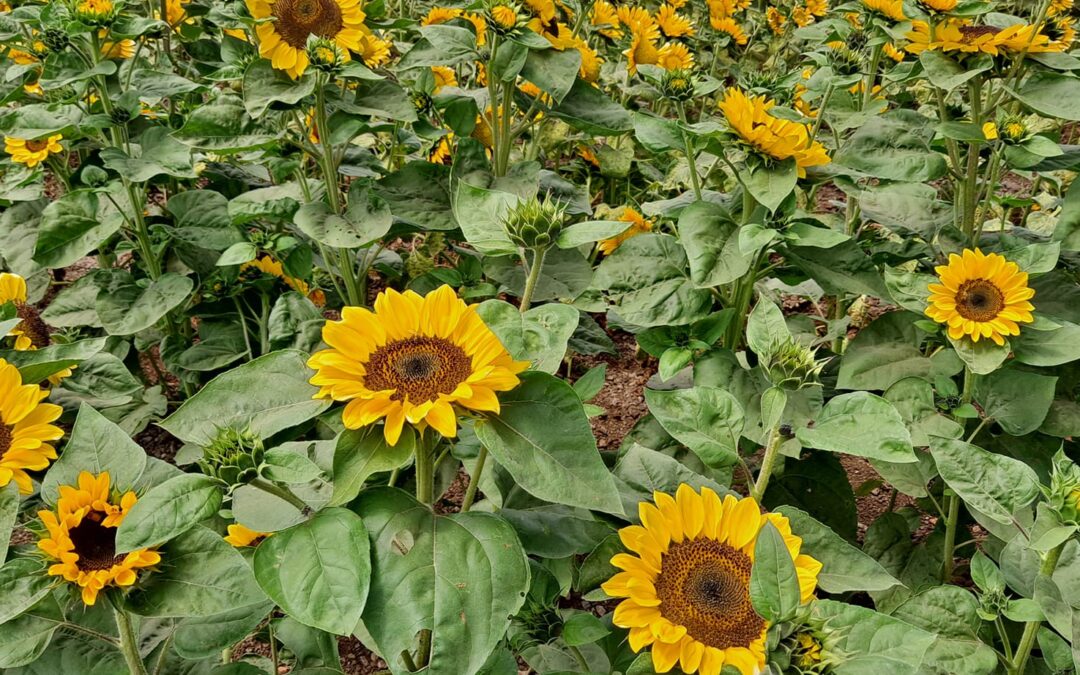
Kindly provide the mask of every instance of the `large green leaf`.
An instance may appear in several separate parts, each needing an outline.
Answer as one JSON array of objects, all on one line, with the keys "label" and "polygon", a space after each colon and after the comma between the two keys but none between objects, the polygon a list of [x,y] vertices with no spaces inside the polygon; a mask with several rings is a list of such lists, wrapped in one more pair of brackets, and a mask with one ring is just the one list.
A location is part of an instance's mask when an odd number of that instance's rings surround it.
[{"label": "large green leaf", "polygon": [[244,74],[243,81],[244,107],[253,118],[261,117],[274,103],[282,104],[282,107],[294,105],[310,95],[314,90],[316,77],[311,76],[294,79],[283,71],[274,68],[269,59],[256,59],[248,66]]},{"label": "large green leaf", "polygon": [[0,624],[0,668],[9,669],[29,664],[38,659],[49,645],[55,632],[64,620],[63,612],[56,599],[51,596],[45,596],[42,600],[13,620]]},{"label": "large green leaf", "polygon": [[107,338],[89,338],[69,343],[56,343],[36,350],[0,350],[0,357],[19,368],[23,383],[40,383],[50,376],[99,355],[106,346]]},{"label": "large green leaf", "polygon": [[404,433],[397,444],[391,446],[386,443],[382,429],[378,427],[368,427],[360,430],[346,430],[338,437],[335,447],[333,466],[333,495],[329,505],[336,506],[346,504],[358,495],[368,477],[377,472],[393,470],[406,464],[412,458],[417,437],[411,432]]},{"label": "large green leaf", "polygon": [[975,380],[974,399],[982,407],[984,415],[993,419],[1009,434],[1015,436],[1026,435],[1038,429],[1046,417],[1054,400],[1055,386],[1058,378],[1010,368],[999,370]]},{"label": "large green leaf", "polygon": [[319,512],[310,520],[275,534],[257,548],[253,562],[256,579],[265,592],[291,617],[304,624],[340,635],[350,635],[359,621],[367,598],[371,572],[368,534],[362,519],[351,511],[341,508],[330,508]]},{"label": "large green leaf", "polygon": [[0,567],[5,562],[11,536],[19,510],[20,496],[17,484],[13,480],[0,490]]},{"label": "large green leaf", "polygon": [[551,116],[564,120],[573,127],[591,135],[610,136],[618,135],[630,130],[633,126],[630,115],[625,108],[608,98],[601,90],[578,78],[562,102],[551,111]]},{"label": "large green leaf", "polygon": [[42,214],[34,252],[34,260],[45,267],[54,268],[66,267],[94,250],[103,242],[118,231],[124,223],[124,216],[114,204],[128,204],[128,198],[116,183],[107,190],[108,196],[89,189],[68,192],[45,208]]},{"label": "large green leaf", "polygon": [[944,156],[932,150],[929,144],[935,134],[930,119],[910,110],[896,110],[883,116],[872,118],[857,130],[853,136],[844,143],[842,150],[835,155],[834,164],[852,169],[859,173],[878,178],[906,182],[924,182],[938,179],[947,173],[947,166]]},{"label": "large green leaf", "polygon": [[439,517],[404,492],[384,487],[363,493],[356,504],[371,536],[372,562],[371,585],[361,624],[394,672],[406,672],[402,651],[415,651],[418,633],[424,628],[432,632],[432,648],[429,669],[432,673],[476,673],[503,637],[513,615],[519,611],[530,584],[529,563],[511,526],[493,514],[473,512]]},{"label": "large green leaf", "polygon": [[681,212],[678,221],[678,230],[680,241],[686,252],[693,282],[700,287],[712,287],[732,282],[746,274],[751,264],[751,257],[741,251],[739,245],[739,228],[724,209],[709,202],[695,202]]},{"label": "large green leaf", "polygon": [[354,182],[350,189],[348,204],[343,215],[332,214],[325,202],[320,201],[303,204],[294,216],[294,222],[303,232],[321,244],[338,248],[356,248],[371,243],[386,234],[392,225],[393,219],[389,205],[362,182]]},{"label": "large green leaf", "polygon": [[112,488],[118,490],[128,490],[135,487],[146,466],[147,454],[121,429],[90,406],[84,403],[80,408],[69,440],[61,456],[52,466],[42,481],[41,495],[47,504],[55,504],[59,497],[59,485],[77,485],[78,477],[81,472],[86,471],[96,475],[105,472],[109,472]]},{"label": "large green leaf", "polygon": [[623,512],[613,478],[598,453],[589,422],[579,397],[570,385],[546,373],[528,372],[521,375],[521,383],[516,389],[501,396],[501,411],[478,421],[475,426],[477,437],[499,463],[511,473],[520,488],[539,498],[552,502],[617,514]]},{"label": "large green leaf", "polygon": [[146,576],[136,589],[127,596],[126,606],[138,615],[157,617],[202,617],[214,615],[239,607],[251,605],[265,600],[248,564],[240,553],[224,540],[220,534],[201,526],[196,526],[169,542],[159,550],[162,558],[161,569]]},{"label": "large green leaf", "polygon": [[845,659],[832,670],[838,675],[865,675],[869,673],[887,673],[891,675],[915,675],[922,672],[921,666],[927,652],[935,640],[935,635],[903,621],[867,608],[830,600],[821,600],[814,604],[814,617],[826,622],[836,640],[830,646],[845,654]]},{"label": "large green leaf", "polygon": [[451,65],[476,57],[476,35],[468,28],[438,24],[423,27],[421,31],[422,37],[409,51],[404,54],[399,62],[398,67],[404,69],[422,67]]},{"label": "large green leaf", "polygon": [[754,549],[754,560],[749,585],[749,593],[755,611],[766,620],[775,623],[792,616],[799,607],[801,594],[799,581],[794,562],[782,535],[773,523],[767,521],[759,532]]},{"label": "large green leaf", "polygon": [[16,558],[0,567],[0,625],[16,617],[42,600],[49,592],[53,585],[53,581],[46,573],[46,563],[41,560],[26,558]]},{"label": "large green leaf", "polygon": [[931,451],[943,480],[971,507],[985,514],[997,522],[1008,524],[1014,522],[1014,513],[1029,504],[1040,494],[1038,477],[1035,471],[1025,463],[1009,457],[992,453],[957,439],[931,438]]},{"label": "large green leaf", "polygon": [[1012,92],[1022,103],[1044,116],[1071,121],[1080,121],[1080,79],[1074,76],[1040,70],[1027,78],[1020,87]]},{"label": "large green leaf", "polygon": [[743,427],[744,419],[743,410],[736,398],[723,389],[701,386],[688,389],[664,390],[645,389],[645,398],[651,412],[669,434],[692,450],[707,465],[713,467],[728,467],[738,462],[738,443]]},{"label": "large green leaf", "polygon": [[187,146],[172,138],[170,128],[155,126],[145,131],[138,139],[138,144],[130,144],[127,151],[112,147],[101,150],[100,156],[105,167],[115,171],[121,176],[132,182],[145,182],[159,175],[164,175],[181,178],[195,178],[197,174],[193,165],[191,149]]},{"label": "large green leaf", "polygon": [[189,617],[178,622],[173,637],[173,645],[179,655],[188,659],[200,659],[220,655],[224,649],[229,648],[252,632],[267,616],[275,605],[269,600],[227,610],[220,614],[202,617]]},{"label": "large green leaf", "polygon": [[117,531],[115,545],[118,553],[157,546],[196,526],[202,521],[216,514],[222,502],[222,486],[212,478],[199,474],[182,474],[155,486],[142,496],[127,514]]},{"label": "large green leaf", "polygon": [[674,495],[680,485],[684,483],[697,490],[707,487],[721,495],[728,493],[726,488],[712,479],[695,472],[675,458],[634,442],[623,454],[612,472],[621,496],[624,511],[629,518],[636,521],[640,502],[652,500],[654,492],[663,492]]},{"label": "large green leaf", "polygon": [[845,351],[840,366],[837,389],[884,390],[906,377],[918,377],[930,380],[939,375],[951,376],[963,369],[963,364],[951,350],[943,350],[928,359],[919,348],[920,338],[914,322],[919,320],[917,314],[894,312],[883,315],[858,334]]},{"label": "large green leaf", "polygon": [[580,314],[578,310],[569,305],[553,303],[532,308],[523,314],[514,306],[500,300],[487,300],[477,307],[478,314],[495,334],[514,359],[530,361],[532,369],[553,374],[561,365],[566,352],[568,342],[578,325]]},{"label": "large green leaf", "polygon": [[804,446],[897,463],[917,462],[917,458],[912,448],[910,435],[899,412],[885,399],[866,392],[855,392],[837,396],[827,402],[812,427],[799,428],[796,432],[797,437]]},{"label": "large green leaf", "polygon": [[101,290],[96,301],[96,310],[105,329],[110,335],[130,335],[152,327],[171,310],[187,301],[195,285],[191,278],[174,273],[167,273],[143,287],[127,274],[123,282]]},{"label": "large green leaf", "polygon": [[314,372],[306,366],[307,354],[293,350],[282,350],[265,355],[216,377],[159,425],[184,442],[208,444],[222,428],[248,429],[263,438],[308,420],[325,410],[330,403],[312,398],[319,390],[308,382]]}]

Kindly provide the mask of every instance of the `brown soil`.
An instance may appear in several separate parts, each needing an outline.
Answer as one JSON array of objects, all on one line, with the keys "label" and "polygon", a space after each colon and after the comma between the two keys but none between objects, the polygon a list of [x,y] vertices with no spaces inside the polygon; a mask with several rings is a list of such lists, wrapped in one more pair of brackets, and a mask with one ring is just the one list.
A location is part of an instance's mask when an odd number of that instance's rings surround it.
[{"label": "brown soil", "polygon": [[347,675],[373,675],[382,671],[386,672],[387,664],[372,652],[354,637],[338,638],[339,651],[343,672]]},{"label": "brown soil", "polygon": [[635,337],[620,331],[611,331],[610,335],[616,346],[617,354],[578,357],[573,364],[574,378],[579,377],[589,369],[601,363],[607,363],[605,385],[591,402],[606,411],[590,420],[600,451],[613,451],[618,449],[622,441],[638,420],[648,412],[644,397],[645,385],[657,369],[657,359],[643,354],[639,357]]},{"label": "brown soil", "polygon": [[181,440],[173,436],[164,429],[153,423],[133,438],[149,455],[168,462],[173,462],[179,449],[183,444]]}]

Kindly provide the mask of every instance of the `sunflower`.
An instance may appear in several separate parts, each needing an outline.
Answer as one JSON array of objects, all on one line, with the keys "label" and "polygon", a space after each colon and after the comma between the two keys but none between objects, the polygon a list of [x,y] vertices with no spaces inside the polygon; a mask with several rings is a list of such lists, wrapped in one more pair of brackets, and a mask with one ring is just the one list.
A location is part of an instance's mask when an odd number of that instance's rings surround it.
[{"label": "sunflower", "polygon": [[450,86],[452,87],[458,84],[455,70],[447,66],[432,66],[431,69],[434,79],[434,92],[436,93],[444,87]]},{"label": "sunflower", "polygon": [[884,54],[898,63],[903,61],[905,57],[905,52],[892,43],[885,42],[882,46]]},{"label": "sunflower", "polygon": [[936,12],[949,12],[956,8],[959,0],[918,0],[918,4],[922,6],[925,9]]},{"label": "sunflower", "polygon": [[645,219],[639,212],[632,208],[626,207],[623,213],[617,220],[630,223],[630,227],[616,236],[598,242],[597,246],[600,252],[606,255],[610,255],[624,242],[632,237],[652,231],[654,224],[650,221]]},{"label": "sunflower", "polygon": [[[119,59],[124,60],[132,58],[135,53],[135,42],[131,39],[122,39],[118,41],[105,40],[101,43],[100,52],[103,59]],[[103,37],[106,33],[105,31],[101,31]]]},{"label": "sunflower", "polygon": [[659,28],[653,23],[647,24],[637,24],[631,27],[631,42],[629,48],[623,52],[629,61],[627,67],[630,75],[636,74],[638,65],[645,64],[657,64],[659,57],[659,50],[656,43],[659,38]]},{"label": "sunflower", "polygon": [[626,5],[620,5],[616,11],[620,23],[632,30],[638,29],[643,30],[656,24],[651,14],[645,8]]},{"label": "sunflower", "polygon": [[658,53],[656,63],[665,70],[689,70],[693,68],[694,64],[694,54],[688,49],[686,45],[680,42],[669,42],[662,46]]},{"label": "sunflower", "polygon": [[976,343],[982,338],[989,338],[999,345],[1004,345],[1006,335],[1020,335],[1018,323],[1029,323],[1033,321],[1031,299],[1036,292],[1027,285],[1028,274],[1020,271],[1018,265],[995,253],[985,255],[978,249],[965,249],[961,255],[951,254],[948,265],[935,267],[940,283],[930,284],[926,315],[938,323],[947,324],[949,338],[960,339],[967,335]]},{"label": "sunflower", "polygon": [[427,14],[421,21],[422,26],[442,24],[447,22],[462,15],[463,10],[458,8],[440,7],[432,7]]},{"label": "sunflower", "polygon": [[822,643],[815,636],[808,632],[801,632],[796,635],[797,644],[793,654],[794,658],[795,664],[801,668],[812,668],[823,661],[822,650]]},{"label": "sunflower", "polygon": [[599,78],[601,65],[603,62],[603,58],[583,40],[579,40],[575,45],[578,50],[581,57],[581,65],[579,69],[579,74],[582,79],[587,82],[596,82]]},{"label": "sunflower", "polygon": [[745,32],[736,20],[729,17],[720,19],[710,18],[710,25],[717,31],[728,34],[736,44],[743,45],[747,44],[748,38]]},{"label": "sunflower", "polygon": [[613,39],[618,39],[622,37],[622,31],[619,27],[620,22],[615,8],[611,3],[606,0],[598,0],[593,5],[590,17],[590,24],[598,28],[600,33],[606,37]]},{"label": "sunflower", "polygon": [[32,384],[23,384],[20,371],[13,365],[0,358],[0,488],[14,480],[22,494],[30,494],[33,490],[33,484],[26,470],[39,471],[48,467],[49,461],[58,457],[50,442],[61,439],[64,433],[60,428],[51,424],[60,417],[63,409],[59,406],[41,402],[49,395],[49,391]]},{"label": "sunflower", "polygon": [[[21,276],[11,273],[0,273],[0,305],[14,303],[17,315],[22,321],[7,334],[15,338],[14,348],[18,351],[34,350],[51,345],[51,338],[49,328],[41,318],[36,308],[27,302],[27,288],[25,280]],[[55,386],[72,374],[72,367],[56,372],[48,377],[48,381]]]},{"label": "sunflower", "polygon": [[257,22],[255,30],[259,40],[259,55],[270,60],[274,68],[285,71],[294,79],[303,74],[309,63],[306,48],[308,37],[312,35],[332,40],[345,50],[363,52],[362,38],[370,34],[364,23],[366,16],[361,8],[360,0],[245,0],[248,10]]},{"label": "sunflower", "polygon": [[897,22],[908,20],[904,13],[902,0],[862,0],[863,6],[868,9]]},{"label": "sunflower", "polygon": [[814,15],[809,12],[809,10],[802,6],[796,6],[792,12],[792,21],[799,27],[804,27],[816,22]]},{"label": "sunflower", "polygon": [[385,40],[372,34],[366,34],[361,37],[360,42],[360,46],[357,50],[364,64],[370,68],[375,68],[385,64],[390,60],[390,49],[392,45],[388,40]]},{"label": "sunflower", "polygon": [[669,4],[665,3],[659,9],[655,17],[655,21],[664,35],[671,38],[677,38],[694,34],[694,29],[690,20],[679,15],[675,7]]},{"label": "sunflower", "polygon": [[1052,0],[1051,4],[1048,11],[1048,16],[1053,17],[1068,13],[1072,8],[1075,0]]},{"label": "sunflower", "polygon": [[780,161],[795,157],[799,177],[805,177],[807,167],[827,164],[831,161],[824,147],[816,141],[812,141],[807,125],[774,117],[767,112],[775,103],[763,96],[750,97],[740,89],[729,88],[724,99],[719,105],[732,130],[746,143],[767,156]]},{"label": "sunflower", "polygon": [[514,362],[493,332],[485,325],[475,309],[457,298],[452,288],[445,285],[423,297],[410,290],[401,294],[391,289],[380,294],[374,304],[374,312],[358,307],[344,307],[341,321],[329,322],[323,327],[323,339],[331,348],[314,353],[307,364],[318,371],[310,381],[321,388],[316,397],[348,402],[343,412],[343,424],[355,430],[385,418],[384,437],[391,446],[398,442],[405,420],[423,430],[428,425],[445,437],[457,436],[457,409],[496,412],[501,408],[495,392],[512,390],[519,382],[517,375],[528,367],[528,362]]},{"label": "sunflower", "polygon": [[228,525],[227,530],[228,534],[223,539],[235,548],[255,547],[271,534],[267,533],[255,531],[248,528],[243,525],[237,523]]},{"label": "sunflower", "polygon": [[452,162],[452,154],[454,133],[450,132],[439,139],[432,148],[428,156],[428,161],[432,163],[450,165]]},{"label": "sunflower", "polygon": [[141,549],[117,556],[115,549],[116,530],[137,501],[136,495],[129,491],[119,497],[110,491],[110,476],[106,471],[97,476],[85,471],[78,476],[78,486],[60,486],[60,497],[55,511],[40,511],[38,515],[49,533],[38,541],[38,548],[59,563],[49,566],[49,576],[61,576],[80,587],[84,605],[94,605],[100,591],[110,585],[119,587],[130,586],[136,582],[138,570],[154,566],[160,562],[161,556],[154,550]]},{"label": "sunflower", "polygon": [[828,0],[806,0],[805,5],[807,11],[814,16],[819,18],[826,16],[829,10],[829,4]]},{"label": "sunflower", "polygon": [[770,6],[766,12],[766,22],[772,32],[777,35],[782,35],[783,33],[787,18],[774,7]]},{"label": "sunflower", "polygon": [[62,134],[55,134],[43,139],[28,140],[10,137],[5,137],[5,151],[12,156],[12,162],[24,164],[29,168],[33,168],[47,159],[50,155],[62,152],[63,148],[60,142],[62,138]]},{"label": "sunflower", "polygon": [[282,262],[275,259],[268,255],[264,255],[256,259],[242,264],[240,269],[242,273],[249,270],[257,270],[267,275],[275,277],[282,280],[289,288],[303,295],[308,296],[310,292],[310,288],[304,280],[291,277],[285,274]]},{"label": "sunflower", "polygon": [[664,674],[678,664],[683,672],[716,675],[727,665],[746,675],[762,672],[766,659],[765,636],[770,624],[756,613],[750,599],[749,584],[757,535],[768,521],[778,528],[794,561],[803,603],[811,600],[822,563],[800,552],[802,539],[792,534],[788,519],[780,514],[762,513],[754,498],[720,497],[707,487],[699,492],[682,483],[674,496],[654,492],[655,503],[639,503],[640,524],[620,529],[620,540],[635,555],[617,553],[610,562],[621,571],[601,586],[611,596],[625,598],[614,611],[613,624],[629,629],[629,644],[635,652],[651,645],[653,669]]}]

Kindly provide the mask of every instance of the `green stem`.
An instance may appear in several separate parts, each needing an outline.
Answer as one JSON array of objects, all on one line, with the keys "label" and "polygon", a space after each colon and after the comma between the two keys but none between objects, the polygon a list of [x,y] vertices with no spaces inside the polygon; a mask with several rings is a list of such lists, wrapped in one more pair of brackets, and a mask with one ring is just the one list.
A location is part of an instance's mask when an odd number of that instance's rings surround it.
[{"label": "green stem", "polygon": [[959,516],[960,498],[950,490],[946,489],[945,496],[947,506],[946,527],[941,575],[942,583],[945,584],[949,583],[952,577],[954,565],[954,553]]},{"label": "green stem", "polygon": [[269,323],[270,307],[269,298],[265,293],[261,293],[261,308],[259,322],[260,356],[270,352],[269,335]]},{"label": "green stem", "polygon": [[118,603],[110,597],[110,601],[113,605],[115,620],[119,634],[119,646],[126,662],[131,675],[148,675],[138,650],[138,641],[135,635],[130,618],[124,610],[120,608]]},{"label": "green stem", "polygon": [[434,466],[432,449],[421,440],[416,449],[415,456],[416,499],[427,506],[433,503]]},{"label": "green stem", "polygon": [[302,500],[290,491],[280,487],[262,478],[255,478],[248,484],[267,493],[275,496],[287,502],[305,514],[310,511],[310,507]]},{"label": "green stem", "polygon": [[568,645],[569,650],[582,669],[583,674],[591,672],[588,663],[583,654],[578,647],[572,645]]},{"label": "green stem", "polygon": [[486,446],[481,445],[474,470],[470,476],[470,480],[460,509],[461,513],[468,512],[474,502],[478,487],[479,482],[485,465],[488,452]]},{"label": "green stem", "polygon": [[1007,660],[1011,663],[1013,657],[1013,653],[1011,643],[1003,621],[999,615],[995,620],[995,625],[1004,650],[1004,654]]},{"label": "green stem", "polygon": [[685,112],[685,107],[683,101],[679,100],[675,102],[681,124],[680,131],[683,140],[686,156],[688,163],[692,187],[697,201],[702,201],[701,182],[698,173],[696,163],[696,154],[693,149],[689,134],[684,127],[689,126]]},{"label": "green stem", "polygon": [[[525,286],[521,299],[520,306],[520,312],[523,313],[529,309],[531,305],[533,295],[535,291],[546,256],[547,248],[538,248],[533,250],[534,255],[532,263],[529,268]],[[524,253],[522,257],[523,262],[528,262]]]},{"label": "green stem", "polygon": [[[1009,671],[1010,675],[1024,675],[1029,657],[1036,640],[1038,630],[1041,626],[1042,621],[1032,621],[1027,623],[1019,645]],[[1060,544],[1048,552],[1043,560],[1040,570],[1039,577],[1052,577],[1066,542]]]},{"label": "green stem", "polygon": [[783,437],[779,432],[779,428],[775,428],[770,431],[768,442],[759,472],[751,491],[751,496],[760,503],[762,498],[765,493],[779,453],[779,449],[783,441]]},{"label": "green stem", "polygon": [[873,96],[873,87],[876,81],[877,74],[884,48],[884,43],[876,46],[872,52],[869,70],[864,85],[864,89],[861,109],[865,109],[869,104]]}]

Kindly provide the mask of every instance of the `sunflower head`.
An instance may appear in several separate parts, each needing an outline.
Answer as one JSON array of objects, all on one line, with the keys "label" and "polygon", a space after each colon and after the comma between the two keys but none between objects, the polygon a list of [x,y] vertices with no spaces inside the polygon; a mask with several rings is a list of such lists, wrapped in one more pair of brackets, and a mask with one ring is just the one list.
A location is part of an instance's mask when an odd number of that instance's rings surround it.
[{"label": "sunflower head", "polygon": [[60,406],[41,402],[50,395],[48,391],[33,384],[23,384],[20,371],[13,365],[0,358],[0,488],[14,481],[23,495],[33,492],[33,483],[27,471],[42,471],[58,456],[51,443],[63,437],[63,430],[52,424],[63,414]]},{"label": "sunflower head", "polygon": [[937,266],[938,283],[930,284],[926,314],[935,321],[947,325],[949,337],[957,341],[968,336],[974,343],[987,337],[999,345],[1005,345],[1005,336],[1020,334],[1019,324],[1033,322],[1031,299],[1036,292],[1027,285],[1028,275],[1014,263],[995,253],[985,255],[978,249],[965,249],[961,255],[951,254],[947,265]]},{"label": "sunflower head", "polygon": [[775,338],[764,354],[759,355],[761,367],[774,386],[790,390],[797,390],[812,386],[820,386],[819,375],[827,360],[817,360],[815,351],[799,343],[791,336]]},{"label": "sunflower head", "polygon": [[343,65],[351,60],[348,51],[333,40],[312,35],[308,39],[306,53],[312,67],[320,71],[328,73],[337,73]]},{"label": "sunflower head", "polygon": [[256,22],[255,30],[258,37],[260,56],[270,60],[274,68],[282,70],[294,78],[301,76],[310,63],[308,41],[311,36],[335,42],[346,54],[350,50],[363,55],[365,51],[364,40],[372,35],[364,23],[366,17],[359,0],[246,0],[249,11]]},{"label": "sunflower head", "polygon": [[54,27],[49,27],[44,30],[43,35],[43,42],[49,51],[58,53],[66,50],[70,43],[70,37],[67,32],[62,29]]},{"label": "sunflower head", "polygon": [[249,431],[229,428],[222,428],[210,444],[204,447],[202,457],[197,462],[202,472],[223,482],[231,487],[242,485],[257,477],[259,467],[263,461],[264,447],[260,438]]},{"label": "sunflower head", "polygon": [[942,13],[949,12],[955,9],[958,4],[958,0],[918,0],[919,6],[932,13]]},{"label": "sunflower head", "polygon": [[525,20],[517,5],[507,0],[496,0],[488,5],[486,13],[487,23],[496,32],[502,35],[508,35],[525,24]]},{"label": "sunflower head", "polygon": [[605,255],[610,255],[626,240],[638,235],[647,233],[652,231],[654,224],[636,210],[630,207],[626,207],[618,219],[623,222],[631,223],[629,228],[616,236],[598,242],[597,247],[600,252]]},{"label": "sunflower head", "polygon": [[10,154],[13,162],[24,164],[29,168],[33,168],[44,162],[53,154],[63,152],[63,148],[60,142],[62,138],[62,134],[56,134],[47,137],[29,140],[11,137],[5,137],[5,151]]},{"label": "sunflower head", "polygon": [[110,490],[110,476],[106,471],[96,476],[84,471],[79,475],[77,485],[60,486],[60,497],[55,510],[37,513],[46,529],[37,546],[48,558],[57,561],[48,568],[49,576],[60,576],[80,588],[83,601],[86,605],[94,605],[99,593],[108,586],[125,587],[135,583],[139,570],[157,565],[161,559],[156,550],[144,549],[118,555],[115,547],[116,531],[138,499],[134,492],[118,493]]},{"label": "sunflower head", "polygon": [[504,219],[504,226],[512,241],[519,247],[532,250],[549,248],[554,245],[555,241],[562,229],[565,219],[565,205],[555,200],[549,199],[543,202],[534,197],[520,202],[508,211]]},{"label": "sunflower head", "polygon": [[1028,138],[1030,131],[1025,119],[1021,116],[1017,115],[1009,115],[1000,125],[1000,134],[1003,140],[1007,143],[1014,144],[1022,142]]},{"label": "sunflower head", "polygon": [[445,437],[456,437],[458,412],[497,412],[501,409],[496,393],[515,388],[519,382],[517,375],[528,367],[528,362],[515,362],[477,313],[475,306],[466,305],[446,284],[423,297],[410,290],[402,293],[390,289],[377,296],[373,312],[359,307],[344,307],[341,321],[325,323],[322,336],[329,348],[313,354],[307,365],[317,371],[310,381],[320,388],[315,397],[347,402],[341,417],[346,428],[359,429],[384,420],[384,436],[388,444],[396,446],[406,421],[422,431],[429,426]]},{"label": "sunflower head", "polygon": [[814,673],[821,672],[826,665],[823,650],[823,639],[811,629],[807,628],[794,634],[791,655],[791,662],[803,673]]},{"label": "sunflower head", "polygon": [[76,6],[75,13],[76,17],[84,24],[95,26],[105,26],[110,24],[116,16],[118,9],[111,0],[81,0]]},{"label": "sunflower head", "polygon": [[655,503],[639,504],[640,524],[621,529],[618,536],[634,555],[619,553],[610,562],[621,571],[602,586],[605,593],[623,599],[614,612],[613,624],[629,629],[629,644],[635,652],[651,645],[654,670],[666,673],[678,663],[683,672],[716,675],[727,665],[745,675],[753,675],[765,668],[767,621],[755,612],[750,598],[749,585],[758,533],[770,521],[780,532],[795,564],[803,603],[813,596],[821,563],[800,552],[802,539],[792,533],[788,519],[778,514],[763,514],[753,498],[720,497],[707,487],[698,492],[684,483],[674,496],[655,492]]},{"label": "sunflower head", "polygon": [[694,84],[692,71],[685,69],[666,70],[661,80],[661,85],[660,89],[663,96],[671,100],[680,101],[686,101],[691,99],[694,95],[695,88]]}]

